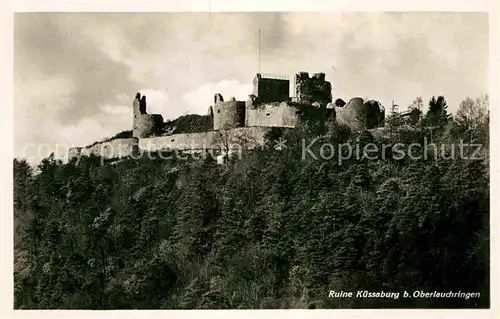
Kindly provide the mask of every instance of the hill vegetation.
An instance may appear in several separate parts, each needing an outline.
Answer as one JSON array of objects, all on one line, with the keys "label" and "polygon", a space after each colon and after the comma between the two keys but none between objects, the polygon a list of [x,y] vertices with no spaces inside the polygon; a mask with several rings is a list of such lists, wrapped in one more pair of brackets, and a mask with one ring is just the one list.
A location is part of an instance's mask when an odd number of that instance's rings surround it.
[{"label": "hill vegetation", "polygon": [[[128,159],[112,163],[93,156],[63,164],[51,157],[43,159],[35,173],[24,160],[14,159],[15,267],[15,307],[23,309],[104,309],[335,308],[383,308],[426,307],[434,308],[489,307],[489,184],[488,159],[449,158],[461,139],[482,144],[488,150],[488,117],[485,99],[464,101],[453,119],[447,112],[444,98],[432,98],[430,111],[418,121],[409,124],[396,117],[387,120],[390,131],[383,140],[374,141],[369,134],[352,132],[326,137],[309,148],[311,154],[320,154],[322,143],[354,145],[393,143],[421,143],[430,137],[428,126],[437,126],[432,138],[434,143],[446,145],[442,150],[448,157],[424,156],[424,150],[416,148],[413,153],[423,158],[399,157],[389,149],[376,159],[347,157],[342,161],[304,155],[303,144],[310,145],[317,133],[307,129],[272,134],[286,140],[286,148],[258,150],[242,154],[241,158],[219,166],[211,159]],[[481,298],[405,298],[393,299],[361,298],[327,298],[330,290],[342,291],[429,292],[481,292]],[[191,127],[197,120],[184,119],[176,122]]]},{"label": "hill vegetation", "polygon": [[[208,115],[188,114],[179,117],[179,118],[165,122],[165,127],[168,131],[170,128],[170,133],[174,133],[178,134],[185,133],[195,133],[206,132],[212,130],[212,121]],[[111,137],[105,138],[99,141],[96,141],[88,146],[93,146],[99,143],[107,142],[112,140],[119,139],[133,138],[133,130],[126,130],[118,133]]]},{"label": "hill vegetation", "polygon": [[184,115],[176,119],[165,123],[167,127],[173,128],[175,127],[174,133],[198,133],[205,132],[209,131],[213,129],[212,125],[212,121],[210,116],[206,115],[188,114],[189,115]]}]

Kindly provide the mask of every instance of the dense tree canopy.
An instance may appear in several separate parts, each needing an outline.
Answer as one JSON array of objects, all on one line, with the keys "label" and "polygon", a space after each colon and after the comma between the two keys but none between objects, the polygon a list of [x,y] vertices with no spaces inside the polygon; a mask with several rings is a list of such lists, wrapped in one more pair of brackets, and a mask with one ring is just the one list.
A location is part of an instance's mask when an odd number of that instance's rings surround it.
[{"label": "dense tree canopy", "polygon": [[[316,137],[306,130],[281,133],[288,146],[279,151],[272,148],[245,152],[241,159],[217,166],[213,160],[166,160],[143,158],[108,162],[94,156],[63,164],[49,156],[34,170],[23,160],[14,159],[15,265],[15,307],[24,309],[43,308],[91,309],[214,308],[314,308],[489,307],[489,178],[487,161],[456,158],[429,157],[416,160],[408,157],[400,158],[388,150],[376,159],[350,158],[343,160],[304,157],[302,140],[311,141]],[[338,298],[327,298],[330,290],[356,291],[360,290],[398,292],[419,290],[431,292],[481,292],[480,298]],[[444,126],[442,140],[458,139],[464,130],[488,124],[483,116],[479,125],[475,116],[458,115],[456,122],[445,115],[445,99],[433,98],[427,117],[432,124]],[[396,141],[406,144],[420,141],[429,133],[417,125],[407,132],[399,131],[388,138],[374,142],[369,134],[334,134],[321,141],[336,145],[340,143],[361,144]],[[321,151],[319,142],[310,148],[312,153]],[[477,132],[478,140],[485,137]]]}]

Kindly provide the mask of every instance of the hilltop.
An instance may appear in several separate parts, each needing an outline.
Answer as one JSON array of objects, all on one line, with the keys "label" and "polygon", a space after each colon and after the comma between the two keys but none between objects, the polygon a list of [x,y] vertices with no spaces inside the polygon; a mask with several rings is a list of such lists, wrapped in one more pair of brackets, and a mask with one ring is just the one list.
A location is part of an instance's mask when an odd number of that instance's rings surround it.
[{"label": "hilltop", "polygon": [[[364,100],[358,97],[353,98],[346,103],[339,99],[332,103],[332,90],[331,83],[325,80],[325,73],[315,73],[310,77],[307,72],[298,72],[294,78],[294,97],[290,91],[290,81],[287,77],[257,73],[253,80],[253,90],[246,101],[238,101],[233,97],[226,101],[220,93],[214,93],[214,104],[209,106],[207,116],[187,115],[165,123],[162,114],[148,114],[146,96],[137,91],[132,103],[133,125],[131,133],[125,131],[112,138],[83,147],[71,148],[68,153],[69,160],[91,154],[108,158],[120,158],[130,156],[144,151],[149,152],[172,150],[179,150],[195,152],[217,151],[220,153],[226,143],[239,147],[250,148],[259,147],[264,141],[264,136],[276,128],[293,129],[305,126],[321,126],[330,127],[340,124],[358,130],[371,129],[384,126],[385,110],[379,102],[372,100]],[[219,156],[225,157],[229,154],[219,154]]]},{"label": "hilltop", "polygon": [[[25,161],[14,160],[14,193],[16,229],[15,283],[15,307],[25,309],[149,309],[308,308],[488,308],[489,304],[489,177],[487,162],[462,158],[449,159],[454,143],[466,137],[486,146],[488,122],[483,119],[472,124],[459,115],[452,119],[447,116],[441,101],[440,112],[426,114],[411,130],[397,128],[410,125],[388,118],[388,135],[377,141],[367,134],[337,127],[334,133],[308,148],[314,156],[303,156],[303,140],[308,146],[319,134],[314,127],[285,130],[275,129],[266,136],[269,140],[284,139],[287,147],[245,150],[239,159],[218,166],[212,159],[128,157],[114,163],[92,155],[64,164],[49,157],[41,162],[36,176]],[[363,146],[370,143],[379,147],[384,143],[420,144],[430,134],[421,127],[435,125],[434,142],[452,146],[444,150],[448,158],[402,158],[389,150],[375,159],[348,157],[339,163],[338,157],[325,158],[318,155],[325,144]],[[340,291],[431,292],[479,292],[480,298],[328,298],[330,290]],[[423,149],[415,149],[415,156],[424,155]],[[186,118],[175,123],[193,123]]]}]

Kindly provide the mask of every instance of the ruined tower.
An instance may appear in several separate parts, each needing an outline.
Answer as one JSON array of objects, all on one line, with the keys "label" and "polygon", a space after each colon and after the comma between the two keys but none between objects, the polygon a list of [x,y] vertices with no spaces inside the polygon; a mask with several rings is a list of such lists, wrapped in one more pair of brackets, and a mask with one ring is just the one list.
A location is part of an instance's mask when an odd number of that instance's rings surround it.
[{"label": "ruined tower", "polygon": [[385,118],[385,109],[378,101],[372,100],[368,100],[366,101],[360,97],[356,97],[349,100],[347,104],[340,106],[341,105],[335,107],[335,114],[337,123],[346,125],[357,130],[372,129],[378,127],[383,126]]},{"label": "ruined tower", "polygon": [[246,101],[238,101],[234,98],[232,98],[228,101],[225,102],[221,94],[217,93],[214,97],[213,118],[214,130],[229,129],[245,126],[245,109]]},{"label": "ruined tower", "polygon": [[307,72],[300,72],[295,75],[295,91],[297,102],[301,103],[312,104],[316,102],[322,105],[326,105],[332,101],[332,88],[331,83],[325,80],[325,73],[314,73],[311,78]]},{"label": "ruined tower", "polygon": [[282,76],[272,75],[265,75],[257,73],[253,81],[253,95],[257,97],[259,103],[279,102],[288,101],[290,88],[289,87],[289,81],[286,77]]},{"label": "ruined tower", "polygon": [[163,125],[163,119],[162,115],[158,114],[147,114],[146,107],[146,96],[143,95],[141,99],[141,95],[138,91],[133,102],[133,137],[142,138],[148,137],[152,135],[158,134],[162,129]]}]

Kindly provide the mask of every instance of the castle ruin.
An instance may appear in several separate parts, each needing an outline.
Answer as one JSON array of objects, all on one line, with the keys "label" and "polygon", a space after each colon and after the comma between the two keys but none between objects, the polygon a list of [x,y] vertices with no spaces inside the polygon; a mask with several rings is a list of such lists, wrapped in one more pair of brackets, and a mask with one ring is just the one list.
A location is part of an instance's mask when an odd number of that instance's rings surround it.
[{"label": "castle ruin", "polygon": [[[130,155],[138,149],[147,151],[176,150],[196,151],[209,148],[214,149],[219,148],[221,132],[228,138],[230,142],[238,143],[243,137],[250,148],[254,147],[262,143],[266,134],[274,127],[288,128],[292,129],[302,125],[304,121],[303,116],[304,110],[315,108],[328,110],[330,115],[329,120],[345,125],[357,130],[370,129],[384,125],[385,111],[382,105],[376,101],[365,101],[358,97],[351,99],[347,104],[339,98],[332,104],[332,87],[330,82],[326,81],[324,73],[315,73],[310,77],[307,72],[300,72],[295,75],[294,81],[295,97],[290,97],[290,82],[287,77],[261,74],[257,73],[253,80],[253,91],[246,101],[238,101],[233,97],[225,101],[223,96],[218,93],[214,94],[213,106],[209,107],[208,114],[212,122],[212,130],[198,133],[184,133],[172,134],[161,114],[147,114],[146,96],[137,93],[133,102],[133,117],[132,138],[126,139],[117,139],[110,141],[98,143],[91,146],[70,149],[69,158],[84,155],[94,154],[110,158],[120,157]],[[109,150],[118,149],[121,154]]]}]

